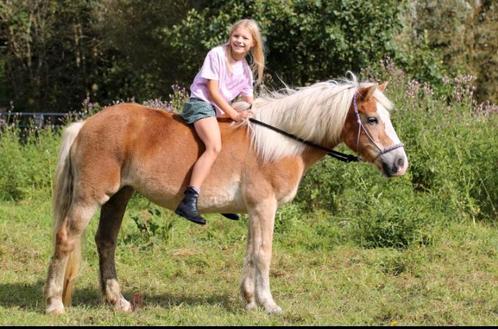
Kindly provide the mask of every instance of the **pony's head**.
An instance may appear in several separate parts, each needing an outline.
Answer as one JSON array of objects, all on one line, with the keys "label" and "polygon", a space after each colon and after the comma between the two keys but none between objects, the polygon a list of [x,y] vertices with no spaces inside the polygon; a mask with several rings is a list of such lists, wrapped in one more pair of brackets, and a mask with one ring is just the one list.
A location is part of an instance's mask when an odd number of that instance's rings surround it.
[{"label": "pony's head", "polygon": [[388,177],[403,175],[406,171],[408,166],[408,160],[402,144],[399,139],[391,123],[389,111],[392,107],[392,103],[384,96],[383,92],[387,83],[381,85],[371,84],[358,87],[351,103],[341,134],[341,138],[346,145],[353,150],[358,153],[363,160],[374,164],[382,173]]}]

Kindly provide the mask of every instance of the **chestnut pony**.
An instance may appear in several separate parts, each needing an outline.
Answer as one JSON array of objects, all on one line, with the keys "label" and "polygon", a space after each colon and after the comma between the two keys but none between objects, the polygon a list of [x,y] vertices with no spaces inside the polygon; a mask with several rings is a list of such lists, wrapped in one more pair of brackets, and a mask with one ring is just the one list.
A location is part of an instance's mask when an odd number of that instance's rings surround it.
[{"label": "chestnut pony", "polygon": [[[177,114],[130,103],[122,103],[107,108],[83,121],[74,123],[65,129],[56,172],[54,188],[54,253],[48,268],[48,277],[44,289],[47,313],[62,314],[65,306],[70,305],[74,281],[79,268],[81,236],[97,209],[101,207],[99,226],[95,238],[99,256],[101,290],[106,301],[119,311],[132,311],[132,305],[123,297],[117,278],[114,258],[117,237],[128,201],[135,190],[164,208],[175,209],[189,180],[191,167],[201,153],[202,143]],[[310,146],[249,121],[239,125],[220,119],[223,148],[204,184],[198,204],[199,210],[204,213],[247,213],[249,217],[248,241],[240,290],[247,309],[252,309],[260,305],[269,313],[282,312],[271,294],[269,277],[275,214],[278,207],[294,198],[303,174],[314,164],[327,154],[323,149]],[[353,80],[328,81],[297,89],[271,93],[256,99],[253,105],[253,118],[315,144],[331,149],[341,143],[358,153],[362,160],[372,163],[387,177],[405,174],[408,164],[407,157],[390,121],[389,110],[393,105],[383,94],[385,86],[367,82],[359,83],[353,75]]]}]

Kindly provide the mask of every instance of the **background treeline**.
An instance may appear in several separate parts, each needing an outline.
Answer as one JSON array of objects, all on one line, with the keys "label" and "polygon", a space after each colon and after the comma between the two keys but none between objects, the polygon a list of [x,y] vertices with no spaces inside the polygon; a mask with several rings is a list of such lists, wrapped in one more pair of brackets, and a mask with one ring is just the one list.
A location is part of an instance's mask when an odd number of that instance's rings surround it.
[{"label": "background treeline", "polygon": [[228,26],[241,17],[252,17],[260,23],[265,39],[268,73],[267,85],[281,87],[278,80],[297,86],[344,75],[347,70],[359,73],[362,69],[379,67],[381,60],[389,58],[418,82],[431,82],[437,92],[450,97],[451,92],[446,87],[448,79],[466,74],[475,77],[476,94],[479,101],[497,102],[498,17],[496,2],[491,0],[381,0],[367,1],[345,0],[323,1],[258,0],[250,1],[159,0],[145,1],[121,0],[2,0],[0,6],[0,108],[28,112],[64,112],[80,110],[83,100],[105,104],[121,99],[134,99],[138,101],[161,98],[168,100],[172,85],[188,86],[209,48],[226,41]]}]

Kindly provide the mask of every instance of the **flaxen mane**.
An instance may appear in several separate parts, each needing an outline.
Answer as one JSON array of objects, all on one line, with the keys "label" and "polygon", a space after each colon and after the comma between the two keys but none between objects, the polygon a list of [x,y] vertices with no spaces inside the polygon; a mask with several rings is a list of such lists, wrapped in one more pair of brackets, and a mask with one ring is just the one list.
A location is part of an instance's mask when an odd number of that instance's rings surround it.
[{"label": "flaxen mane", "polygon": [[[359,83],[355,76],[351,74],[352,80],[334,80],[322,82],[294,90],[289,88],[279,92],[271,92],[256,99],[253,106],[254,118],[309,141],[323,145],[334,145],[338,143],[343,126],[354,95],[359,88],[371,86],[375,83],[367,82]],[[264,161],[272,161],[287,156],[300,154],[306,146],[267,128],[251,124],[252,143]],[[374,94],[378,102],[388,109],[392,108],[392,103],[377,89]]]}]

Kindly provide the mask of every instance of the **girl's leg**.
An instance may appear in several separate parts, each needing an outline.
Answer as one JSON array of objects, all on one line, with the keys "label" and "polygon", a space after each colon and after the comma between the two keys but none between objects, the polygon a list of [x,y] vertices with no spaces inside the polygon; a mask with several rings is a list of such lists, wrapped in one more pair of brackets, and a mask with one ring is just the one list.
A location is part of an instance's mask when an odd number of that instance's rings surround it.
[{"label": "girl's leg", "polygon": [[221,136],[219,126],[216,117],[210,117],[199,120],[194,123],[195,130],[205,146],[205,150],[196,162],[193,168],[190,182],[190,186],[186,189],[184,198],[180,203],[175,211],[175,213],[186,218],[187,219],[202,225],[206,223],[205,219],[201,217],[197,209],[197,201],[200,189],[202,184],[208,175],[212,166],[221,150]]},{"label": "girl's leg", "polygon": [[[206,146],[206,149],[194,166],[191,177],[190,186],[195,187],[200,192],[200,187],[209,173],[212,166],[218,155],[221,150],[221,137],[217,120],[214,118],[215,123],[208,121],[206,123],[206,119],[202,119],[194,123],[195,128],[197,133]],[[236,214],[224,213],[221,215],[233,220],[238,220],[241,218]],[[213,118],[207,118],[212,120]]]},{"label": "girl's leg", "polygon": [[222,145],[221,140],[221,135],[219,125],[216,117],[209,117],[196,121],[194,124],[195,129],[199,137],[205,145],[205,150],[196,162],[193,168],[189,186],[195,187],[199,191],[202,184],[208,175],[212,166],[221,150]]}]

